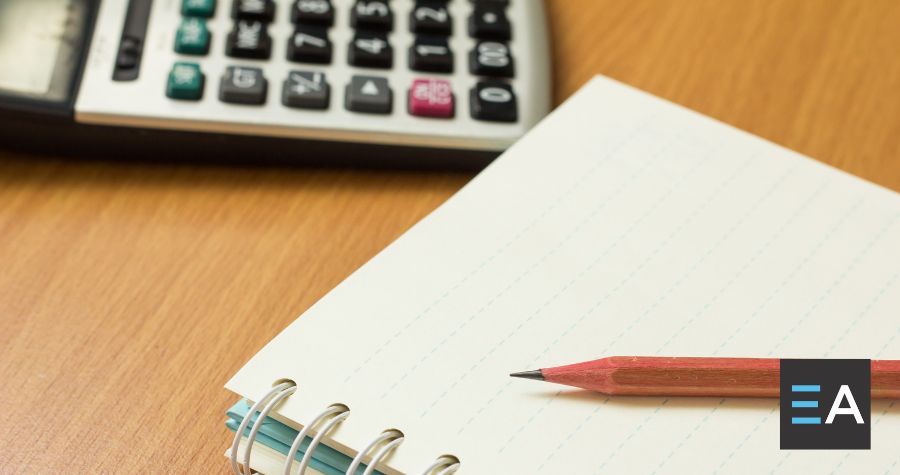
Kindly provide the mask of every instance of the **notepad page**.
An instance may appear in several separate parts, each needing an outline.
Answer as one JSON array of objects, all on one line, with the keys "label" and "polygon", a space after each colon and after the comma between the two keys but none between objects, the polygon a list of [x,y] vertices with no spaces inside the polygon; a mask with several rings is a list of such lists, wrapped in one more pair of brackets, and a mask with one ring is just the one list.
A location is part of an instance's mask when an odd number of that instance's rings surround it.
[{"label": "notepad page", "polygon": [[238,394],[256,400],[281,378],[293,378],[300,388],[278,411],[281,417],[302,424],[330,403],[347,403],[352,415],[332,435],[331,445],[359,448],[386,428],[402,429],[407,439],[389,460],[394,470],[417,474],[441,453],[459,456],[462,474],[599,473],[760,473],[830,472],[879,473],[900,470],[900,403],[873,402],[872,451],[779,451],[778,401],[771,399],[609,397],[546,383],[509,378],[507,373],[618,355],[900,358],[900,196],[739,130],[607,78],[598,76],[458,193],[318,302],[256,355],[227,385]]}]

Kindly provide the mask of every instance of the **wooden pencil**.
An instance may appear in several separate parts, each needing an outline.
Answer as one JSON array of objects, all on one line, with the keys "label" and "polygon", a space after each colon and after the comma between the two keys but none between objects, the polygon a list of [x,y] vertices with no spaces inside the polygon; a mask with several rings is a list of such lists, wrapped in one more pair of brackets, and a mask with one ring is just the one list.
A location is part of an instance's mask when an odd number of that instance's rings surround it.
[{"label": "wooden pencil", "polygon": [[[514,377],[541,380],[590,390],[612,395],[650,396],[762,397],[778,397],[780,390],[780,359],[774,358],[657,357],[636,356],[614,356],[581,363],[509,374]],[[900,360],[871,360],[871,398],[900,399]]]}]

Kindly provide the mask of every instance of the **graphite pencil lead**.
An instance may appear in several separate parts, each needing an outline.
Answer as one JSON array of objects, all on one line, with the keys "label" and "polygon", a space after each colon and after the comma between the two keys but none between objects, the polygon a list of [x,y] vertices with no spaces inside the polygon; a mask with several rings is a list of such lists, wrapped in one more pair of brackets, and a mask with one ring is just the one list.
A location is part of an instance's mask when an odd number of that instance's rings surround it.
[{"label": "graphite pencil lead", "polygon": [[532,371],[527,371],[511,373],[510,376],[512,377],[530,379],[539,380],[543,381],[545,379],[541,371],[542,370],[530,370]]}]

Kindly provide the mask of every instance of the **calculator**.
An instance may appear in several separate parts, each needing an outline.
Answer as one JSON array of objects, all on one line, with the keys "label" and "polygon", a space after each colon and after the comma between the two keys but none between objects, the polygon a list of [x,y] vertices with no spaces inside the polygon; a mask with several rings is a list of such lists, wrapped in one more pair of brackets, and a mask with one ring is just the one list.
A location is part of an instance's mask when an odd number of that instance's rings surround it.
[{"label": "calculator", "polygon": [[15,143],[60,153],[100,153],[124,159],[239,161],[245,163],[296,163],[478,168],[512,144],[549,112],[551,90],[549,49],[544,6],[538,0],[43,0],[1,0],[0,13],[0,131],[5,145]]}]

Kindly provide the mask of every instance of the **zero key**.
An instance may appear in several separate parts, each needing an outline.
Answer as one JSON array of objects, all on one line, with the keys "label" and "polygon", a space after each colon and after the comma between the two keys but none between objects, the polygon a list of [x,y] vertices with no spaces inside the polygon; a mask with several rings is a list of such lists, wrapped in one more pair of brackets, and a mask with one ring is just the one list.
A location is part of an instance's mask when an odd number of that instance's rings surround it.
[{"label": "zero key", "polygon": [[477,120],[497,122],[516,122],[518,118],[518,112],[516,96],[511,86],[505,83],[494,80],[478,82],[470,91],[470,107],[472,117]]}]

